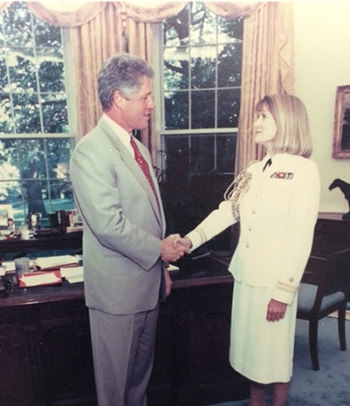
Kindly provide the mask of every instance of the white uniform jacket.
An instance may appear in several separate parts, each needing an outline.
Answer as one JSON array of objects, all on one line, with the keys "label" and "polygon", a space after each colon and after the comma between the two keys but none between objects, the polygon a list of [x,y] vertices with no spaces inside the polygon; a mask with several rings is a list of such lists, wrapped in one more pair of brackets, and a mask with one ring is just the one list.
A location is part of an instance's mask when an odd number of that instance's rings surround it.
[{"label": "white uniform jacket", "polygon": [[[274,288],[272,298],[282,302],[290,304],[294,298],[308,259],[312,246],[314,229],[318,214],[320,190],[320,180],[317,166],[313,161],[299,156],[284,153],[273,156],[271,165],[263,171],[266,161],[271,157],[267,156],[261,161],[253,164],[246,170],[252,174],[247,193],[240,197],[239,206],[241,228],[239,241],[229,267],[236,281],[244,281],[252,286]],[[232,205],[230,201],[223,201],[217,210],[213,211],[199,226],[188,234],[193,244],[192,249],[196,248],[235,222],[232,212]]]}]

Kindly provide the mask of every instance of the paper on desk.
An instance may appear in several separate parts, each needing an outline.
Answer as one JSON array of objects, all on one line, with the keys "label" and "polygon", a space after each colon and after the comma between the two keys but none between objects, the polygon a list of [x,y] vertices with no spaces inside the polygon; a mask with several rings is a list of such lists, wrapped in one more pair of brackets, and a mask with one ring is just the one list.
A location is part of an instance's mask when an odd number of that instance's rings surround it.
[{"label": "paper on desk", "polygon": [[5,269],[5,272],[11,271],[15,271],[15,262],[13,261],[4,261],[3,263],[2,261],[2,265]]},{"label": "paper on desk", "polygon": [[179,269],[180,268],[174,265],[170,264],[167,266],[167,269],[169,272],[174,271],[178,271]]},{"label": "paper on desk", "polygon": [[64,267],[60,268],[61,276],[65,278],[71,283],[83,282],[84,280],[83,270],[83,266],[79,266],[75,267]]},{"label": "paper on desk", "polygon": [[18,276],[19,282],[19,287],[30,287],[44,285],[48,285],[61,283],[61,278],[60,273],[61,272],[58,271],[54,272],[38,272],[28,273],[21,275]]},{"label": "paper on desk", "polygon": [[47,269],[58,268],[64,266],[69,266],[67,265],[73,266],[77,265],[79,261],[76,257],[77,256],[69,255],[61,255],[59,256],[41,257],[36,259],[35,262],[36,266],[42,270]]}]

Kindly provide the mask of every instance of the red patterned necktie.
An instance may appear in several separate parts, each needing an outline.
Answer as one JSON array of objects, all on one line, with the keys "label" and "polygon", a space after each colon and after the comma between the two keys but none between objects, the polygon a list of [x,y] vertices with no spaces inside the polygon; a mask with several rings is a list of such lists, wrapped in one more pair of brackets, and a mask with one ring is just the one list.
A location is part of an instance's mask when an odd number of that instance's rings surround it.
[{"label": "red patterned necktie", "polygon": [[154,184],[150,174],[149,168],[148,164],[142,155],[135,141],[131,135],[130,141],[134,151],[135,155],[135,159],[138,164],[143,172],[149,183],[152,189],[158,205],[158,209],[160,207],[158,198]]}]

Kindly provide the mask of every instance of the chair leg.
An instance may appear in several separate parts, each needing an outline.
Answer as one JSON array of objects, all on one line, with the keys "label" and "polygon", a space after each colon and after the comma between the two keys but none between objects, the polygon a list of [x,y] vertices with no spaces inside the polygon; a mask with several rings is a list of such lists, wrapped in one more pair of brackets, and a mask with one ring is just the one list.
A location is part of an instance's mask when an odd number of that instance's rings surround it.
[{"label": "chair leg", "polygon": [[319,368],[318,347],[318,320],[314,321],[310,321],[309,326],[309,345],[312,364],[312,366],[315,371],[320,369]]},{"label": "chair leg", "polygon": [[338,310],[338,330],[340,345],[341,350],[344,351],[346,350],[346,342],[345,325],[346,307],[346,303],[344,303],[344,305],[340,308]]}]

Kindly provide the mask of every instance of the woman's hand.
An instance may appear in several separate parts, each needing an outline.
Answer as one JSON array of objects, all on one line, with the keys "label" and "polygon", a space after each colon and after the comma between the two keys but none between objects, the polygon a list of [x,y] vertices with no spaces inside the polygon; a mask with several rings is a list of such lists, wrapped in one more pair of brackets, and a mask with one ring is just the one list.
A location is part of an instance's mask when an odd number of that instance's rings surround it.
[{"label": "woman's hand", "polygon": [[268,305],[267,312],[266,320],[269,321],[278,321],[284,318],[284,316],[286,312],[287,304],[271,299]]},{"label": "woman's hand", "polygon": [[182,237],[178,234],[174,234],[173,237],[173,243],[174,247],[178,244],[180,244],[184,246],[189,249],[192,247],[192,243],[190,239],[186,236],[187,237]]}]

